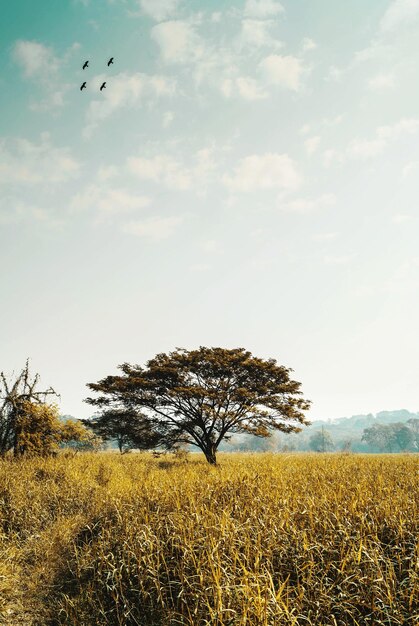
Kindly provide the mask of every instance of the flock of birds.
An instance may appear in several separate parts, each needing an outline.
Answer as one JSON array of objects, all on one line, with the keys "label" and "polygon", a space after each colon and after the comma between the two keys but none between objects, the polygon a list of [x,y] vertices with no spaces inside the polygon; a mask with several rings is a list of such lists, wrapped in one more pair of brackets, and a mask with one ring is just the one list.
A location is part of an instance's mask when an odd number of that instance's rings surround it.
[{"label": "flock of birds", "polygon": [[[82,69],[84,70],[89,67],[89,62],[88,60],[84,62]],[[113,65],[114,57],[111,57],[108,62],[107,64],[108,68],[112,63]],[[86,88],[87,84],[86,81],[81,85],[80,90],[81,91]],[[101,91],[105,88],[106,88],[106,82],[107,81],[103,82],[100,88],[100,92]]]}]

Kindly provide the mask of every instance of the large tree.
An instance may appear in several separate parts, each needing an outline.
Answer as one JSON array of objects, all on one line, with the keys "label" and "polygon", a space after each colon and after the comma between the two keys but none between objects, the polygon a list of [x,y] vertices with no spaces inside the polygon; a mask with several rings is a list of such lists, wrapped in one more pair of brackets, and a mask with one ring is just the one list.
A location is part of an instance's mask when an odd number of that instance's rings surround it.
[{"label": "large tree", "polygon": [[310,402],[301,397],[300,383],[290,379],[291,369],[278,365],[274,359],[264,360],[253,356],[242,348],[232,349],[202,347],[190,351],[179,348],[168,354],[162,353],[147,362],[146,367],[125,363],[119,366],[123,375],[109,376],[98,382],[86,385],[100,396],[95,398],[87,398],[87,402],[105,410],[140,411],[143,419],[147,419],[151,427],[161,438],[168,450],[177,444],[191,444],[202,450],[208,462],[216,464],[216,452],[222,440],[235,433],[248,433],[261,437],[267,437],[275,430],[291,433],[301,431],[300,425],[309,425],[303,412],[309,408]]}]

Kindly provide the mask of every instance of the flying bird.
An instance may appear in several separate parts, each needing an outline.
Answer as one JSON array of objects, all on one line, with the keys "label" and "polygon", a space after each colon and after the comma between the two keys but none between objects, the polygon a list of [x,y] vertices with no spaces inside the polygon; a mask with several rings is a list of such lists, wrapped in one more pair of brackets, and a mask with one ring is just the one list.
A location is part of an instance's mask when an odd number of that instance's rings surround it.
[{"label": "flying bird", "polygon": [[80,88],[80,92],[81,91],[85,88],[86,88],[86,82],[83,82],[83,83]]},{"label": "flying bird", "polygon": [[103,82],[103,83],[100,88],[100,92],[101,91],[105,88],[106,88],[106,82]]},{"label": "flying bird", "polygon": [[83,69],[83,70],[87,68],[88,66],[89,61],[85,61],[85,62],[82,69]]},{"label": "flying bird", "polygon": [[108,68],[111,64],[113,64],[114,57],[111,57],[108,62],[107,64]]}]

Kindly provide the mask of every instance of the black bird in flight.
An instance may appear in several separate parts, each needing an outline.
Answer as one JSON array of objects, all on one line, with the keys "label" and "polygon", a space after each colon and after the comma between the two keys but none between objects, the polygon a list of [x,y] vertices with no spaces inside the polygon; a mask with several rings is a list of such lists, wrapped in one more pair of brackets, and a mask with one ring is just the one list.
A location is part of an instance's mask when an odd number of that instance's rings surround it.
[{"label": "black bird in flight", "polygon": [[103,82],[103,83],[100,88],[100,92],[101,91],[105,88],[106,88],[106,82]]},{"label": "black bird in flight", "polygon": [[108,68],[111,64],[113,64],[114,57],[111,57],[108,62],[107,64]]},{"label": "black bird in flight", "polygon": [[83,70],[87,68],[88,66],[89,61],[85,61],[85,62],[82,69],[83,69]]},{"label": "black bird in flight", "polygon": [[86,88],[86,82],[83,82],[83,83],[80,88],[80,92],[81,91],[85,88]]}]

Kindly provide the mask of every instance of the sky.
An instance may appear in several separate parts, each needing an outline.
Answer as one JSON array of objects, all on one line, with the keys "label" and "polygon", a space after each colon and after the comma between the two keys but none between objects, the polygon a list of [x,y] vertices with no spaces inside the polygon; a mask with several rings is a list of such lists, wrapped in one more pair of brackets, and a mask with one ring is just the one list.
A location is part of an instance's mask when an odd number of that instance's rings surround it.
[{"label": "sky", "polygon": [[0,25],[0,260],[1,266],[0,367],[8,376],[21,370],[27,358],[45,387],[52,385],[60,394],[60,412],[82,418],[92,415],[86,384],[118,372],[117,366],[124,362],[144,364],[158,353],[203,346],[242,347],[261,358],[272,358],[293,370],[292,377],[302,383],[303,396],[313,402],[307,419],[325,419],[396,409],[419,410],[419,250],[419,80],[419,0],[123,0],[16,0],[2,3]]}]

